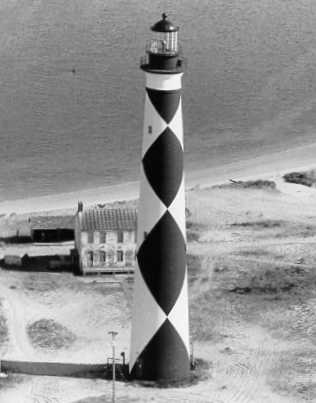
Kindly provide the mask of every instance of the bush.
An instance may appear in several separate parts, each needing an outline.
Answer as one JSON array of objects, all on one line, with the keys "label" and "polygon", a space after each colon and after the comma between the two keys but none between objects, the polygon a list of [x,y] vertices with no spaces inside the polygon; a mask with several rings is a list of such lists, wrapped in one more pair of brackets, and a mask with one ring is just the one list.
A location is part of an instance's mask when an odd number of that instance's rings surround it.
[{"label": "bush", "polygon": [[74,334],[65,327],[51,319],[41,319],[33,323],[28,326],[27,331],[32,343],[35,347],[44,348],[48,348],[59,349],[68,347],[75,341],[76,337]]},{"label": "bush", "polygon": [[316,170],[309,170],[311,171],[299,172],[294,172],[286,174],[283,177],[286,182],[304,185],[310,187],[315,186],[316,184]]},{"label": "bush", "polygon": [[274,181],[264,180],[256,180],[242,181],[238,181],[230,180],[231,183],[227,184],[219,185],[214,186],[214,188],[229,188],[256,189],[262,189],[275,190],[276,188],[276,184]]}]

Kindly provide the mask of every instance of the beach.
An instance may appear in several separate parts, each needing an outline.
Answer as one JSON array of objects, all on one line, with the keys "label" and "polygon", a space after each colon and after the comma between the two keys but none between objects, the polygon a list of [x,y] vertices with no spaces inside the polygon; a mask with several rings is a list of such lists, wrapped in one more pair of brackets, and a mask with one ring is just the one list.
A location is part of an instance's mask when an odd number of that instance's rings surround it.
[{"label": "beach", "polygon": [[[316,143],[312,143],[280,152],[267,154],[256,158],[251,158],[229,164],[222,165],[207,169],[194,170],[186,173],[186,188],[189,189],[196,186],[205,187],[227,182],[231,179],[235,180],[256,178],[260,177],[262,179],[280,177],[287,172],[291,171],[308,169],[316,166]],[[50,211],[53,213],[63,210],[64,212],[71,213],[75,211],[77,206],[78,201],[82,201],[85,205],[89,205],[99,203],[110,203],[115,201],[119,201],[137,199],[138,195],[138,181],[108,186],[100,187],[89,189],[84,189],[74,192],[55,194],[39,197],[5,201],[0,203],[0,214],[6,214],[15,213],[19,214],[43,211]]]}]

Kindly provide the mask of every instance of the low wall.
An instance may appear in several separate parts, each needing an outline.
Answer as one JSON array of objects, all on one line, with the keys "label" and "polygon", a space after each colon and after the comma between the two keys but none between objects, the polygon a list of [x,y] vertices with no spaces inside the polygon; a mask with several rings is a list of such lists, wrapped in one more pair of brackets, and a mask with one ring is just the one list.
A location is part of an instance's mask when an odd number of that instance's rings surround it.
[{"label": "low wall", "polygon": [[[112,379],[112,364],[77,364],[69,363],[47,362],[16,361],[10,360],[2,360],[1,363],[2,370],[5,372],[17,373],[21,373],[30,375],[47,376],[73,377],[92,378]],[[117,380],[125,380],[128,373],[127,365],[120,364],[116,364],[116,376]]]}]

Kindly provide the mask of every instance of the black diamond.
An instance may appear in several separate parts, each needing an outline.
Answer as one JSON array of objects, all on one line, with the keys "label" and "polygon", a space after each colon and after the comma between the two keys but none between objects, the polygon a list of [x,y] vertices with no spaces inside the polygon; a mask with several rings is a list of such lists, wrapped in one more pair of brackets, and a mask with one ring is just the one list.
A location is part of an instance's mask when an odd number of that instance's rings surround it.
[{"label": "black diamond", "polygon": [[172,120],[177,110],[179,104],[180,96],[180,90],[167,91],[163,91],[146,88],[149,97],[152,103],[157,111],[164,120],[168,123]]},{"label": "black diamond", "polygon": [[147,380],[185,380],[189,375],[189,359],[187,350],[181,338],[168,319],[167,319],[153,337],[140,355],[133,368],[131,373],[132,377]]},{"label": "black diamond", "polygon": [[160,199],[164,202],[167,207],[171,204],[176,195],[182,180],[183,170],[183,151],[180,142],[168,126],[164,131],[148,149],[143,159],[143,165],[145,173],[150,184]]},{"label": "black diamond", "polygon": [[158,222],[142,243],[137,254],[137,258],[140,270],[145,281],[149,289],[159,305],[164,311],[168,315],[177,300],[182,288],[186,269],[186,261],[185,242],[182,234],[177,224],[170,213],[168,210]]}]

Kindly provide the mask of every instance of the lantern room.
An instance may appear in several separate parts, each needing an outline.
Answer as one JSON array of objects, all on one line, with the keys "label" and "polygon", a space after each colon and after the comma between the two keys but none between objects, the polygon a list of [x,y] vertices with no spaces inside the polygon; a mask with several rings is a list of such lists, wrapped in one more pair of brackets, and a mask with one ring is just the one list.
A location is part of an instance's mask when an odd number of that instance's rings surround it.
[{"label": "lantern room", "polygon": [[154,53],[169,54],[174,54],[178,52],[178,32],[179,28],[174,26],[167,18],[167,16],[164,12],[162,15],[162,19],[152,26],[151,29],[153,32],[154,37],[150,42],[150,51]]},{"label": "lantern room", "polygon": [[167,16],[164,12],[161,19],[151,27],[152,35],[152,39],[146,44],[146,55],[141,60],[141,68],[146,71],[161,73],[178,73],[182,71],[182,60],[179,56],[178,34],[179,28],[174,25],[167,17]]}]

